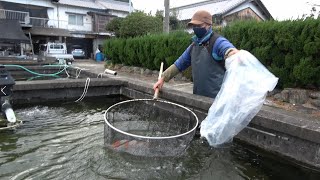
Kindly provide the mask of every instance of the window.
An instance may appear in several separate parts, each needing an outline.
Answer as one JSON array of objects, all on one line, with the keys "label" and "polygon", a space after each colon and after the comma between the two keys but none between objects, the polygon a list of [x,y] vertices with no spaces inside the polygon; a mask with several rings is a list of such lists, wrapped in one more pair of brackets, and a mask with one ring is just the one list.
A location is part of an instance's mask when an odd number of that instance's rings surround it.
[{"label": "window", "polygon": [[58,45],[54,44],[56,45],[50,45],[50,49],[63,49],[63,45]]},{"label": "window", "polygon": [[69,14],[68,19],[68,23],[71,25],[79,25],[83,26],[83,15]]}]

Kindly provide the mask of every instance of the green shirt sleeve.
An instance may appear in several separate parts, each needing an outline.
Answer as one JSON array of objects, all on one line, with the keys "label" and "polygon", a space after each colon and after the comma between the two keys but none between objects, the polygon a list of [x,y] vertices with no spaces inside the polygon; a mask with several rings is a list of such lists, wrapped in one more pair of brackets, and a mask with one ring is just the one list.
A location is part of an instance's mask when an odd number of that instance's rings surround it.
[{"label": "green shirt sleeve", "polygon": [[176,66],[177,65],[173,64],[163,72],[161,77],[164,77],[164,81],[167,82],[175,76],[180,72]]}]

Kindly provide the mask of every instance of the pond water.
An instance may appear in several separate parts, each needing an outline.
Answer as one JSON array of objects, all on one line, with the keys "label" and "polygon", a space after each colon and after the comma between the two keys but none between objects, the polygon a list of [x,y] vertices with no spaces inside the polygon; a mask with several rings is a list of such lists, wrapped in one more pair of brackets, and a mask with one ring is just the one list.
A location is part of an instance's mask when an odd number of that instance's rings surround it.
[{"label": "pond water", "polygon": [[83,102],[78,103],[72,102],[65,102],[35,105],[26,105],[22,107],[14,107],[17,117],[25,122],[15,130],[0,132],[0,179],[107,179],[320,179],[319,173],[295,167],[275,160],[264,154],[258,153],[247,147],[236,143],[227,148],[215,149],[211,148],[199,138],[194,139],[185,154],[179,157],[163,158],[144,158],[111,151],[104,147],[104,111],[111,105],[124,99],[120,97],[106,98],[87,99]]}]

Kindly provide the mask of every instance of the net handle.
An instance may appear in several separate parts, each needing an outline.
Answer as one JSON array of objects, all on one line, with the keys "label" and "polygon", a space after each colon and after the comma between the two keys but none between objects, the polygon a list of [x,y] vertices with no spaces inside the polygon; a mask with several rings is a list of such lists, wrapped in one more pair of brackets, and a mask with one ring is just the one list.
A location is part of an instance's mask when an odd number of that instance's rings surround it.
[{"label": "net handle", "polygon": [[[158,99],[159,95],[159,91],[160,91],[158,87],[155,89],[155,91],[153,99]],[[161,78],[161,77],[163,70],[163,62],[161,62],[159,74],[158,79],[159,81]]]}]

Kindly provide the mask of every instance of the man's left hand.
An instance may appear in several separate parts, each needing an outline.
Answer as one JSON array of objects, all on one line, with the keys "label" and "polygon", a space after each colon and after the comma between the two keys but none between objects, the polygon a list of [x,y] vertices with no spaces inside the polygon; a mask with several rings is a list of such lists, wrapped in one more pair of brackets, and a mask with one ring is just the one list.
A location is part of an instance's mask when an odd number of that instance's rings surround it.
[{"label": "man's left hand", "polygon": [[229,50],[228,50],[226,54],[225,59],[226,59],[239,52],[239,50],[234,48],[233,48]]}]

